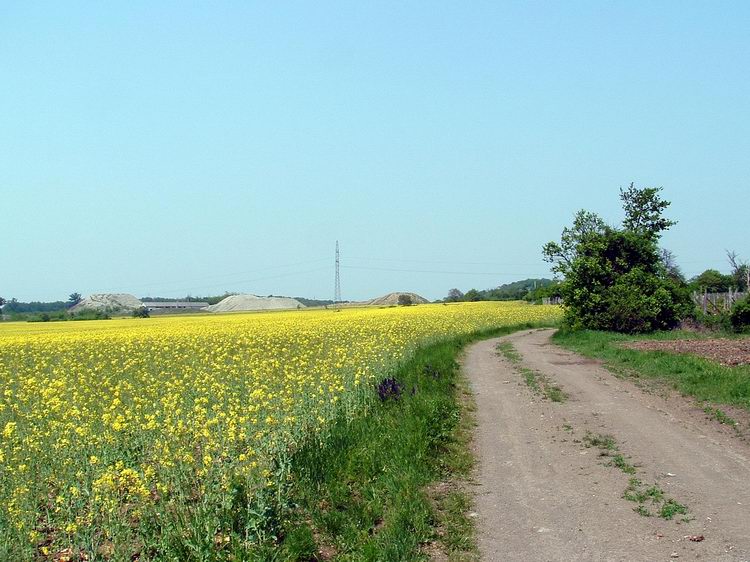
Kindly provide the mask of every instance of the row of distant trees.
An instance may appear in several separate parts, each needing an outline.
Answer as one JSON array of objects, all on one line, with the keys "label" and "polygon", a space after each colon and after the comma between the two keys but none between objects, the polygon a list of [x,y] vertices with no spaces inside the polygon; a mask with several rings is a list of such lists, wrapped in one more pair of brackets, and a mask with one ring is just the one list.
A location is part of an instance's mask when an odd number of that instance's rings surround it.
[{"label": "row of distant trees", "polygon": [[[750,266],[733,251],[726,251],[731,272],[725,274],[711,268],[688,280],[678,266],[672,252],[659,246],[661,234],[677,223],[663,215],[670,203],[660,197],[661,188],[638,188],[631,184],[628,188],[619,190],[625,216],[622,226],[610,226],[593,212],[582,210],[576,214],[572,225],[563,229],[560,241],[550,242],[543,247],[544,260],[550,262],[558,280],[530,279],[486,290],[471,289],[465,293],[456,288],[450,290],[444,302],[524,299],[536,302],[545,297],[561,297],[564,302],[566,324],[571,327],[632,332],[643,332],[674,327],[683,319],[695,317],[698,313],[690,293],[707,292],[747,291],[750,284]],[[750,305],[737,303],[737,309]]]},{"label": "row of distant trees", "polygon": [[551,279],[541,278],[537,279],[531,278],[524,280],[502,285],[495,288],[482,290],[473,289],[463,292],[457,288],[450,289],[447,296],[442,300],[446,302],[465,302],[488,301],[529,300],[538,300],[544,297],[555,296],[557,283]]},{"label": "row of distant trees", "polygon": [[[750,279],[747,262],[743,262],[735,252],[727,252],[732,271],[728,276],[709,269],[688,282],[676,263],[673,254],[658,246],[662,233],[677,223],[663,215],[670,203],[660,197],[661,188],[636,188],[632,183],[629,188],[619,190],[625,216],[621,226],[609,226],[595,213],[583,210],[577,213],[571,226],[563,229],[560,240],[547,243],[543,248],[544,259],[552,264],[552,269],[561,279],[560,292],[564,302],[565,325],[569,327],[633,333],[675,328],[683,319],[700,318],[690,290],[706,290],[747,289]],[[747,298],[734,303],[730,316],[734,329],[745,329],[745,314],[750,308]]]},{"label": "row of distant trees", "polygon": [[70,294],[67,301],[39,302],[41,301],[21,302],[14,298],[7,300],[0,295],[0,318],[4,315],[20,315],[25,314],[52,313],[64,311],[69,309],[82,301],[82,294],[75,292]]},{"label": "row of distant trees", "polygon": [[[741,260],[737,253],[733,251],[727,251],[729,273],[722,273],[715,269],[708,269],[687,280],[678,266],[672,253],[662,248],[660,258],[665,268],[672,276],[680,279],[691,292],[725,293],[731,290],[743,292],[748,290],[750,270],[746,261]],[[464,302],[502,300],[524,300],[536,302],[544,298],[561,297],[561,282],[543,278],[541,279],[529,279],[505,285],[492,289],[481,290],[473,289],[463,292],[457,288],[450,289],[443,302]]]},{"label": "row of distant trees", "polygon": [[699,275],[690,280],[689,284],[693,290],[722,293],[730,290],[747,291],[750,280],[750,269],[747,262],[741,260],[735,251],[727,251],[727,257],[731,269],[728,274],[723,274],[715,269],[707,269]]}]

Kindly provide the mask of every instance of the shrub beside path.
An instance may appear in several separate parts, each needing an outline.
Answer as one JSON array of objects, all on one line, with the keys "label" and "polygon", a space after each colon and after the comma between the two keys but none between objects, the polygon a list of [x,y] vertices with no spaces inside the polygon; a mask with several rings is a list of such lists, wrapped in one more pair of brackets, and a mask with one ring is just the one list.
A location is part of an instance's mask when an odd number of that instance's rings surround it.
[{"label": "shrub beside path", "polygon": [[[729,430],[709,421],[693,403],[677,395],[663,397],[614,376],[596,362],[561,349],[549,342],[552,330],[522,331],[504,338],[481,341],[469,347],[462,363],[476,397],[478,426],[475,441],[478,459],[476,504],[480,553],[483,560],[690,560],[737,561],[750,559],[750,446]],[[568,398],[562,402],[552,401],[527,384],[529,372],[560,388]],[[501,341],[510,342],[521,359],[510,360],[496,350]],[[673,511],[675,506],[687,506],[687,514]],[[635,503],[624,498],[640,495]]]}]

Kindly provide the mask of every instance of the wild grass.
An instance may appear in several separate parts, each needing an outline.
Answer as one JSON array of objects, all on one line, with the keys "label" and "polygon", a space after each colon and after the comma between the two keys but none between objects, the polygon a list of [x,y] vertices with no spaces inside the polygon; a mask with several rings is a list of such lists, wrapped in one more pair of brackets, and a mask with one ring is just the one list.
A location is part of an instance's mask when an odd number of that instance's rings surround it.
[{"label": "wild grass", "polygon": [[619,469],[627,474],[635,474],[636,470],[635,466],[628,461],[623,455],[618,453],[619,454],[614,455],[611,462],[611,465]]},{"label": "wild grass", "polygon": [[692,355],[671,353],[660,351],[643,351],[625,348],[623,343],[648,339],[688,339],[702,336],[684,332],[662,332],[647,336],[630,336],[606,332],[590,331],[560,331],[553,336],[555,343],[589,357],[602,359],[608,368],[621,375],[664,382],[684,394],[703,401],[736,406],[750,410],[750,366],[725,367],[713,361]]},{"label": "wild grass", "polygon": [[[637,468],[620,450],[615,438],[610,435],[588,433],[581,439],[585,447],[590,448],[594,447],[599,449],[600,456],[612,458],[607,465],[616,468],[630,476],[627,487],[623,493],[623,498],[638,504],[633,511],[643,516],[648,517],[655,514],[665,519],[671,520],[677,514],[688,516],[688,507],[679,503],[674,499],[665,497],[664,491],[656,484],[648,487],[639,479],[635,476],[637,472]],[[653,513],[650,509],[656,509]]]},{"label": "wild grass", "polygon": [[540,378],[538,372],[531,369],[525,368],[519,368],[519,371],[523,378],[526,384],[534,393],[538,394],[542,394],[542,388],[539,382]]},{"label": "wild grass", "polygon": [[545,394],[547,398],[554,402],[560,403],[564,402],[567,398],[567,396],[563,390],[558,386],[547,383],[545,386]]},{"label": "wild grass", "polygon": [[501,342],[497,345],[497,349],[501,354],[505,358],[513,363],[518,363],[522,360],[521,356],[514,347],[512,342],[506,340]]},{"label": "wild grass", "polygon": [[499,353],[514,365],[516,369],[522,376],[526,384],[534,393],[542,396],[554,402],[562,403],[567,399],[567,395],[559,386],[552,383],[548,377],[544,376],[541,372],[521,366],[522,358],[521,354],[517,351],[512,342],[506,340],[499,343],[496,348]]},{"label": "wild grass", "polygon": [[739,423],[731,417],[722,410],[718,408],[714,408],[710,406],[704,406],[704,411],[707,415],[722,424],[731,426],[737,428]]},{"label": "wild grass", "polygon": [[[271,560],[318,560],[333,559],[367,561],[400,560],[425,560],[424,545],[434,544],[451,560],[477,560],[474,521],[468,514],[472,505],[471,493],[456,483],[470,476],[474,461],[470,446],[473,425],[472,408],[456,360],[462,349],[472,341],[537,326],[525,325],[487,331],[431,345],[420,350],[392,376],[403,390],[398,397],[380,401],[375,389],[367,413],[353,420],[339,419],[321,442],[306,446],[296,454],[292,462],[289,502],[295,507],[281,523],[276,541],[258,552],[259,557]],[[444,491],[430,494],[430,483],[446,484]]]},{"label": "wild grass", "polygon": [[617,450],[617,445],[615,439],[611,435],[607,435],[587,433],[583,438],[583,442],[586,447],[595,447],[607,452]]}]

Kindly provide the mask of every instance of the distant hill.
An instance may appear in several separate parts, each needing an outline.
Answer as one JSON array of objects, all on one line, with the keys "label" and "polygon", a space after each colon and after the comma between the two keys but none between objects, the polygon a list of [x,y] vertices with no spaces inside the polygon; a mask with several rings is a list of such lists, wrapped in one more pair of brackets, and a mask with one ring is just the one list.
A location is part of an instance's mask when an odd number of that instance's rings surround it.
[{"label": "distant hill", "polygon": [[411,300],[411,304],[425,304],[430,302],[427,299],[415,293],[407,292],[393,292],[371,300],[366,304],[377,306],[387,306],[398,305],[399,297],[403,295],[408,296]]},{"label": "distant hill", "polygon": [[212,312],[229,312],[246,311],[269,310],[284,310],[304,308],[304,304],[294,299],[287,297],[280,297],[274,296],[262,297],[250,294],[229,295],[217,304],[208,306],[205,310]]},{"label": "distant hill", "polygon": [[471,289],[464,294],[462,298],[448,298],[445,300],[485,301],[521,300],[525,298],[529,292],[554,284],[553,280],[545,278],[530,278],[510,283],[504,284],[495,288],[482,290]]},{"label": "distant hill", "polygon": [[88,310],[95,310],[107,312],[128,312],[139,309],[144,304],[133,295],[124,293],[103,293],[101,294],[92,294],[84,298],[77,304],[70,309],[72,313]]},{"label": "distant hill", "polygon": [[553,280],[544,278],[531,278],[502,285],[494,289],[486,290],[487,296],[494,297],[488,300],[518,300],[523,298],[528,292],[538,288],[548,286],[554,284]]},{"label": "distant hill", "polygon": [[[211,296],[189,296],[175,298],[173,297],[153,297],[149,296],[140,298],[144,302],[152,302],[156,301],[165,302],[183,301],[192,302],[207,302],[211,305],[217,304],[229,296],[238,294],[227,292],[221,295]],[[306,307],[320,307],[333,304],[333,300],[321,299],[313,299],[302,297],[292,297]],[[270,297],[281,296],[279,295],[267,295]]]}]

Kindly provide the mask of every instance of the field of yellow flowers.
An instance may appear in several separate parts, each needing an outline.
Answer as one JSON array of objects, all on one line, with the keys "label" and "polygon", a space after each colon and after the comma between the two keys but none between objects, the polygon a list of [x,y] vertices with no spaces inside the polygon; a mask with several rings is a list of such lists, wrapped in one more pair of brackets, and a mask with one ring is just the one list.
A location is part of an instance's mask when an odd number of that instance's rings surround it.
[{"label": "field of yellow flowers", "polygon": [[46,558],[60,560],[130,559],[135,554],[147,559],[165,547],[188,554],[191,542],[207,535],[218,542],[260,540],[277,495],[282,493],[288,459],[305,440],[325,438],[327,423],[342,412],[354,417],[375,385],[418,347],[440,339],[496,327],[558,318],[558,308],[512,303],[460,303],[451,305],[306,311],[35,324],[7,323],[0,326],[0,560]]}]

